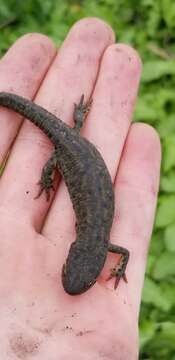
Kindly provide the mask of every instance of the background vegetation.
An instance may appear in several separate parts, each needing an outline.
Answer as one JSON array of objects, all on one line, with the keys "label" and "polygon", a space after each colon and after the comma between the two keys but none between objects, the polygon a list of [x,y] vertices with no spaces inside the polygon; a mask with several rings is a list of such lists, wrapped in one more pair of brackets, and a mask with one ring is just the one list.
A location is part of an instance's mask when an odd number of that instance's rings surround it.
[{"label": "background vegetation", "polygon": [[86,16],[98,16],[109,22],[117,33],[117,37],[120,42],[128,43],[135,47],[141,55],[144,65],[141,86],[135,116],[136,121],[143,121],[153,125],[159,132],[163,148],[163,158],[160,191],[157,214],[151,245],[143,294],[140,318],[140,359],[148,360],[157,359],[175,360],[175,221],[175,4],[174,0],[115,0],[105,0],[97,1],[93,0],[75,1],[67,0],[63,1],[59,0],[0,0],[0,54],[2,55],[19,36],[27,32],[36,31],[49,35],[57,44],[61,43],[72,24],[77,20]]}]

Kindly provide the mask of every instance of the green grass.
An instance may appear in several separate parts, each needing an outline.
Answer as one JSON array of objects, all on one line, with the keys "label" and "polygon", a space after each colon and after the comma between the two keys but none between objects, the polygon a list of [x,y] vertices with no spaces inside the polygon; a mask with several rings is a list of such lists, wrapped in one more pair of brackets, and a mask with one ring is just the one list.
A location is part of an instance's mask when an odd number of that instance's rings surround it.
[{"label": "green grass", "polygon": [[163,155],[160,190],[157,213],[148,261],[140,317],[140,359],[149,360],[155,359],[175,360],[175,238],[175,100],[175,0],[117,0],[106,0],[102,1],[88,0],[83,1],[59,0],[27,0],[23,1],[9,0],[0,0],[0,50],[1,56],[19,36],[27,32],[36,31],[47,34],[59,45],[74,22],[79,19],[86,16],[97,16],[109,22],[117,34],[117,40],[133,45],[141,55],[144,64],[141,85],[135,115],[136,121],[143,121],[152,125],[157,129],[160,135],[163,149]]}]

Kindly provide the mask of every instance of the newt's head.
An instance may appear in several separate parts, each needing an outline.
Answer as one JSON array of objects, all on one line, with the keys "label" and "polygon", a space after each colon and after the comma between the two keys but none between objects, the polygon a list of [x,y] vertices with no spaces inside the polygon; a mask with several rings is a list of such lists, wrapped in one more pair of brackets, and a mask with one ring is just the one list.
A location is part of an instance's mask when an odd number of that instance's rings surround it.
[{"label": "newt's head", "polygon": [[103,267],[106,256],[106,251],[94,251],[94,249],[85,246],[86,242],[80,243],[74,242],[71,246],[68,257],[65,264],[63,265],[62,274],[62,280],[63,286],[66,292],[71,295],[77,295],[82,293],[86,291],[93,285],[94,285]]}]

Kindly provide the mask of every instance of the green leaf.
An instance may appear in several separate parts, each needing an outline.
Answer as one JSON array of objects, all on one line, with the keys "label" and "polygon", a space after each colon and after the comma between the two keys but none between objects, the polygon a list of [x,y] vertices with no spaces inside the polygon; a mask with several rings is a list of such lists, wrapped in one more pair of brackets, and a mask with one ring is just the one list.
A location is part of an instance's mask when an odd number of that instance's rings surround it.
[{"label": "green leaf", "polygon": [[160,203],[158,207],[155,225],[157,228],[161,228],[166,226],[174,222],[175,220],[175,195],[171,195],[167,196],[162,196],[160,199]]},{"label": "green leaf", "polygon": [[174,343],[174,349],[175,347],[175,323],[173,322],[168,321],[163,323],[162,322],[161,327],[163,337],[167,338],[172,341],[173,345]]},{"label": "green leaf", "polygon": [[157,110],[153,103],[153,99],[150,93],[147,97],[145,94],[145,96],[139,99],[138,100],[135,112],[135,119],[138,121],[143,121],[151,122],[151,123],[157,120],[158,114]]},{"label": "green leaf", "polygon": [[166,360],[173,359],[173,356],[168,356],[168,352],[172,351],[172,355],[174,355],[175,349],[175,324],[171,321],[167,321],[159,324],[159,328],[157,332],[153,342],[151,342],[150,347],[150,352],[152,352],[156,351],[157,355],[159,355],[159,356],[155,358],[159,359],[164,359]]},{"label": "green leaf", "polygon": [[[166,140],[166,137],[174,133],[175,133],[175,112],[173,112],[174,110],[174,102],[173,97],[169,102],[167,99],[167,103],[163,104],[164,108],[163,110],[165,110],[164,116],[160,119],[157,125],[157,129],[159,133],[160,137]],[[172,103],[173,101],[173,105],[171,110],[172,112],[172,114],[169,113],[168,109],[165,108],[172,105],[169,105]],[[173,88],[172,95],[174,98],[174,90]]]},{"label": "green leaf", "polygon": [[165,21],[168,26],[174,28],[175,26],[175,5],[174,1],[170,0],[161,0],[162,6],[162,14]]},{"label": "green leaf", "polygon": [[175,60],[152,60],[154,61],[149,61],[144,64],[142,77],[142,81],[144,82],[148,82],[159,79],[160,78],[163,76],[168,75],[175,75]]},{"label": "green leaf", "polygon": [[153,281],[150,278],[146,277],[145,280],[142,296],[142,301],[147,304],[151,304],[161,309],[161,310],[166,312],[167,311],[170,309],[171,304],[169,304],[162,291],[161,292],[161,288]]},{"label": "green leaf", "polygon": [[174,223],[170,225],[165,229],[164,238],[165,245],[167,250],[171,252],[175,252],[175,223]]},{"label": "green leaf", "polygon": [[157,280],[165,279],[165,278],[169,279],[171,276],[175,276],[175,256],[174,254],[169,252],[165,252],[158,258],[156,263],[155,264],[153,272],[153,277]]},{"label": "green leaf", "polygon": [[174,135],[170,135],[165,138],[164,143],[163,150],[164,148],[163,157],[163,166],[165,171],[168,171],[174,167],[175,167],[175,135],[173,134]]},{"label": "green leaf", "polygon": [[153,255],[149,255],[147,262],[146,270],[146,274],[149,275],[151,275],[153,269],[157,258],[155,258],[157,257]]},{"label": "green leaf", "polygon": [[154,231],[154,233],[153,233],[150,245],[150,250],[149,248],[150,255],[154,255],[156,257],[160,255],[164,250],[164,243],[162,234],[162,230],[157,230],[159,231]]},{"label": "green leaf", "polygon": [[165,192],[170,193],[175,193],[175,171],[174,169],[170,171],[165,175],[162,175],[160,185],[160,189]]},{"label": "green leaf", "polygon": [[169,303],[170,307],[174,308],[175,291],[175,284],[169,283],[168,283],[165,278],[165,281],[161,281],[160,285],[161,289],[161,290],[164,294],[165,298],[166,298],[168,303]]},{"label": "green leaf", "polygon": [[156,326],[155,322],[145,319],[142,323],[140,327],[140,346],[142,347],[146,345],[146,343],[152,339],[156,331]]}]

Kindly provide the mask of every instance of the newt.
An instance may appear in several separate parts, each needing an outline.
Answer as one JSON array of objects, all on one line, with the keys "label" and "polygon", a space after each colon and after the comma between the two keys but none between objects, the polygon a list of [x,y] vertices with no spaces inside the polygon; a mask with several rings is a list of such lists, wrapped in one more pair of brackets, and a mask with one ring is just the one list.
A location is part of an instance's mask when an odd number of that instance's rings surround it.
[{"label": "newt", "polygon": [[0,105],[13,110],[28,119],[45,133],[54,145],[54,151],[42,170],[41,177],[39,182],[40,188],[37,198],[44,190],[49,201],[50,192],[53,188],[53,173],[57,167],[66,184],[72,202],[76,217],[76,240],[71,244],[68,256],[62,270],[62,283],[65,291],[71,295],[77,295],[82,293],[89,289],[96,281],[103,268],[107,255],[108,251],[122,255],[119,262],[114,269],[112,269],[108,279],[115,277],[115,289],[122,277],[126,281],[125,271],[129,258],[129,251],[122,247],[110,243],[109,238],[114,215],[114,194],[112,181],[106,165],[100,153],[92,143],[80,135],[80,130],[86,117],[91,105],[91,100],[84,102],[84,95],[82,95],[78,104],[74,104],[74,110],[73,117],[75,126],[72,129],[61,120],[45,109],[31,101],[15,94],[4,92],[0,92]]}]

